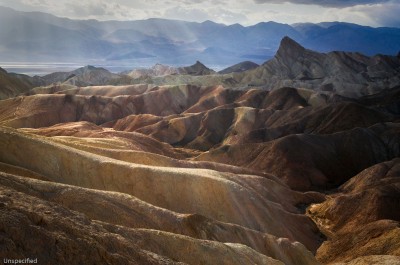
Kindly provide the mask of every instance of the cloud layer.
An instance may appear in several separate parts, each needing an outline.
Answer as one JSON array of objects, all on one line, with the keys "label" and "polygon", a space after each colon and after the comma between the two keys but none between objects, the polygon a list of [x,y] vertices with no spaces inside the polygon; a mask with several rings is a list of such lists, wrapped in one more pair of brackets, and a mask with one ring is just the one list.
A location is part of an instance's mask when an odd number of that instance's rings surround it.
[{"label": "cloud layer", "polygon": [[283,0],[285,1],[277,0],[254,0],[256,3],[261,4],[269,3],[274,4],[290,3],[295,4],[301,4],[314,5],[326,7],[340,7],[338,8],[360,5],[365,5],[390,2],[389,1],[391,0]]},{"label": "cloud layer", "polygon": [[171,0],[116,0],[112,1],[104,0],[60,0],[56,1],[48,0],[0,0],[0,6],[6,6],[23,11],[40,11],[50,13],[58,16],[79,19],[118,20],[130,20],[145,19],[154,17],[201,22],[206,20],[210,20],[220,23],[230,24],[239,23],[245,25],[252,25],[264,21],[275,21],[289,24],[303,22],[343,21],[371,26],[385,26],[400,27],[400,1],[396,0],[280,0]]}]

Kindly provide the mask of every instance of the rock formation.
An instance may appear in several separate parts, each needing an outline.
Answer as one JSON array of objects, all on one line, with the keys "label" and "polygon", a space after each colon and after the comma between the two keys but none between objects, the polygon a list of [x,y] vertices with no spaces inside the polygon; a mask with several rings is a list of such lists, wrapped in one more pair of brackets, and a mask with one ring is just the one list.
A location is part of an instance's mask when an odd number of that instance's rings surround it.
[{"label": "rock formation", "polygon": [[196,76],[203,75],[207,75],[214,74],[215,72],[215,71],[205,66],[205,65],[198,61],[196,61],[196,63],[190,66],[184,67],[180,67],[177,69],[179,74],[188,75],[192,75]]},{"label": "rock formation", "polygon": [[288,37],[282,39],[279,49],[274,58],[266,62],[261,66],[253,70],[239,74],[234,77],[237,83],[244,85],[258,86],[271,89],[287,86],[310,89],[320,91],[333,91],[340,95],[354,98],[364,95],[373,94],[378,92],[385,88],[391,88],[399,85],[400,61],[398,57],[393,56],[377,55],[372,57],[368,57],[359,53],[343,52],[339,52],[319,53],[306,49],[296,42]]}]

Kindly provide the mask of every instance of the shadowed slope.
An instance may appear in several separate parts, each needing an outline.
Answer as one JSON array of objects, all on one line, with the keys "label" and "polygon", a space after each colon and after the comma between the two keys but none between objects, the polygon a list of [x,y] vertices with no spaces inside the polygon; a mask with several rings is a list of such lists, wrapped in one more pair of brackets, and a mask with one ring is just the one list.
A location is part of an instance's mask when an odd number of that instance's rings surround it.
[{"label": "shadowed slope", "polygon": [[324,233],[328,236],[328,240],[318,249],[317,258],[322,262],[345,261],[349,261],[355,258],[366,255],[400,255],[400,214],[396,209],[400,208],[399,200],[400,194],[400,160],[397,158],[393,160],[378,164],[366,169],[351,179],[340,187],[340,192],[334,195],[323,203],[311,206],[308,210],[309,215],[314,219]]},{"label": "shadowed slope", "polygon": [[288,136],[262,144],[247,144],[230,146],[226,145],[219,148],[203,154],[195,160],[212,161],[246,167],[271,173],[280,177],[291,187],[295,189],[307,190],[311,188],[322,188],[333,187],[342,183],[358,172],[372,165],[400,155],[399,150],[399,124],[381,124],[365,129],[359,128],[329,135],[309,135],[305,134]]}]

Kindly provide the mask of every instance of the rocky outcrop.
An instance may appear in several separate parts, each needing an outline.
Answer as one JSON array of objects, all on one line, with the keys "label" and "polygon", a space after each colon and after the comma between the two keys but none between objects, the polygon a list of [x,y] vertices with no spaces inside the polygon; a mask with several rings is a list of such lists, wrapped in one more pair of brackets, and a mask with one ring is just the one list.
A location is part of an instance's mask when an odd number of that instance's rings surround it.
[{"label": "rocky outcrop", "polygon": [[184,75],[192,75],[196,76],[205,75],[210,75],[215,73],[215,71],[205,66],[205,65],[198,61],[196,61],[196,63],[190,66],[182,67],[180,67],[177,69],[179,74]]},{"label": "rocky outcrop", "polygon": [[400,81],[399,77],[400,63],[398,57],[392,56],[378,55],[370,57],[357,53],[341,52],[320,53],[309,50],[303,47],[288,37],[282,39],[279,49],[274,58],[266,62],[261,66],[253,70],[234,75],[237,84],[245,85],[258,86],[268,89],[276,89],[285,86],[310,89],[318,91],[333,91],[340,95],[356,98],[363,95],[374,94],[386,88],[391,88],[399,85]]}]

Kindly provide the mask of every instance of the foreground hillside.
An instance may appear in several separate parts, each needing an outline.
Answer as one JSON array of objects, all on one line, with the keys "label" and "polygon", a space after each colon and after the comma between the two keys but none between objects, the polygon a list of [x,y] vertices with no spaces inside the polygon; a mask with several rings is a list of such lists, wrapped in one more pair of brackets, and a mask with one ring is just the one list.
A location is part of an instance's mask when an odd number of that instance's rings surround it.
[{"label": "foreground hillside", "polygon": [[141,85],[76,87],[65,84],[52,87],[38,88],[23,96],[0,101],[0,216],[1,239],[5,246],[0,249],[0,256],[12,258],[37,257],[41,264],[344,264],[400,264],[399,168],[400,144],[400,87],[395,87],[373,95],[349,99],[328,91],[319,92],[285,87],[268,92],[260,89],[232,90],[219,86],[197,86],[191,85],[169,86]]}]

